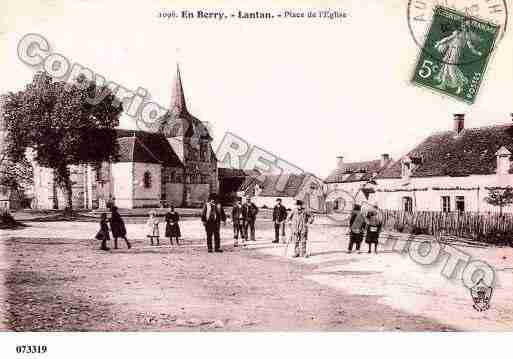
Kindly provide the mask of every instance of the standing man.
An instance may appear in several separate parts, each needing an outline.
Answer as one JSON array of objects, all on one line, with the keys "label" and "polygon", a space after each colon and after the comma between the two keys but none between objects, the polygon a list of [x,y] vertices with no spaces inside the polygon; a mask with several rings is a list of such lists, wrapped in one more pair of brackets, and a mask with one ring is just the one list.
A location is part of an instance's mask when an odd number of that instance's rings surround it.
[{"label": "standing man", "polygon": [[222,252],[220,245],[220,225],[221,221],[226,225],[226,216],[223,208],[221,204],[217,203],[217,197],[215,194],[211,194],[207,203],[204,205],[201,218],[206,231],[208,253],[212,253],[212,237],[214,237],[214,252]]},{"label": "standing man", "polygon": [[246,202],[243,206],[243,213],[245,218],[244,229],[244,233],[247,240],[248,238],[248,226],[250,233],[249,240],[255,241],[255,225],[256,217],[259,211],[256,205],[252,201],[250,197],[247,197]]},{"label": "standing man", "polygon": [[359,254],[360,252],[360,246],[363,239],[363,235],[366,224],[366,220],[361,211],[361,206],[356,203],[353,207],[352,215],[351,215],[349,223],[349,235],[350,239],[349,240],[348,253],[352,253],[353,245],[356,245],[356,249]]},{"label": "standing man", "polygon": [[309,224],[312,224],[314,219],[310,211],[306,210],[303,205],[303,201],[297,199],[296,204],[296,208],[291,213],[289,219],[291,226],[292,235],[293,241],[295,246],[294,257],[308,257],[307,250],[308,228]]},{"label": "standing man", "polygon": [[235,203],[232,210],[232,218],[234,234],[234,247],[238,247],[238,239],[240,234],[242,240],[242,244],[244,247],[246,238],[244,230],[244,226],[245,218],[244,220],[242,201],[239,197]]},{"label": "standing man", "polygon": [[277,204],[274,206],[273,213],[273,218],[275,233],[275,240],[271,243],[279,243],[280,233],[280,226],[282,230],[282,236],[284,237],[285,236],[284,227],[285,220],[287,219],[287,213],[286,208],[282,205],[282,201],[280,197],[276,200]]}]

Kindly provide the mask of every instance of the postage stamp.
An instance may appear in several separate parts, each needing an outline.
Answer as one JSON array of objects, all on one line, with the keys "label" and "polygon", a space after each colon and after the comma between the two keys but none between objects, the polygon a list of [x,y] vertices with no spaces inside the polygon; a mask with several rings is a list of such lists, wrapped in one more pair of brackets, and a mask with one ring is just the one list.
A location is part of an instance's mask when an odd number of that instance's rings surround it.
[{"label": "postage stamp", "polygon": [[485,74],[486,69],[500,30],[500,25],[472,16],[456,10],[436,5],[430,27],[426,35],[425,40],[420,52],[411,81],[415,84],[452,97],[470,104],[474,103]]}]

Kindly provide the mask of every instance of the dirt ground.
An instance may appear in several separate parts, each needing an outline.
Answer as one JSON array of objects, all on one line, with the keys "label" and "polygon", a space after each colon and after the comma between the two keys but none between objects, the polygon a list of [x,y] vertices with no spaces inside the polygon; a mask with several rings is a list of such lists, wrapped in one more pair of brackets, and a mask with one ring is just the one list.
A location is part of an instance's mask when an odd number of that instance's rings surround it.
[{"label": "dirt ground", "polygon": [[[387,284],[371,276],[383,277],[387,271],[376,270],[370,262],[362,268],[352,268],[366,261],[404,261],[397,254],[349,255],[343,252],[346,242],[337,238],[341,230],[323,225],[313,227],[311,233],[312,257],[304,260],[294,260],[283,257],[283,245],[272,245],[273,231],[269,222],[259,222],[257,228],[257,240],[244,248],[233,248],[232,229],[229,225],[222,230],[224,253],[207,253],[201,223],[196,219],[182,221],[183,241],[181,247],[172,246],[164,239],[159,247],[151,246],[144,237],[144,224],[132,223],[127,225],[133,248],[129,250],[121,242],[121,249],[108,252],[98,250],[98,242],[92,239],[99,225],[89,222],[32,222],[22,229],[4,232],[1,271],[4,278],[4,330],[23,331],[264,331],[272,330],[397,331],[435,331],[476,329],[457,325],[438,317],[386,300],[387,293],[376,291],[376,286],[386,288]],[[506,326],[513,324],[510,307],[501,313],[507,320]],[[462,304],[474,316],[471,299],[467,297]],[[399,298],[403,287],[400,281],[394,281]],[[439,293],[431,290],[431,298],[435,300]],[[427,288],[418,298],[430,293]],[[368,290],[363,290],[362,285],[368,286]]]}]

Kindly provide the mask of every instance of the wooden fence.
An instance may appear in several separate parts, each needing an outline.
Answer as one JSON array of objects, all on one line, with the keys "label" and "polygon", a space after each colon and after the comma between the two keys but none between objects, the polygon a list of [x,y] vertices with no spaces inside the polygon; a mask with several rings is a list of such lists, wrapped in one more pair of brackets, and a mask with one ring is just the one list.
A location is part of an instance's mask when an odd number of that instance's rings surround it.
[{"label": "wooden fence", "polygon": [[443,235],[454,236],[493,243],[501,244],[501,242],[510,243],[513,239],[513,214],[483,213],[464,212],[462,213],[455,212],[447,213],[431,211],[422,211],[408,212],[393,210],[381,210],[383,222],[385,228],[400,231],[410,232],[416,234],[427,234],[437,236]]}]

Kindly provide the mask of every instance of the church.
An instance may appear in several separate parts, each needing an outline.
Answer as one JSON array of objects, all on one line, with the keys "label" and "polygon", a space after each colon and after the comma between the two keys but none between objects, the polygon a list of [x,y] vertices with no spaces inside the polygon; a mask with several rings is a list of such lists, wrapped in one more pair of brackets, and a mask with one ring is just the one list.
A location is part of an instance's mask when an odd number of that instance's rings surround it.
[{"label": "church", "polygon": [[[74,209],[104,209],[109,202],[120,208],[152,208],[171,205],[183,207],[199,207],[206,201],[211,193],[217,193],[219,188],[217,160],[212,147],[212,139],[206,125],[188,112],[179,66],[177,69],[169,111],[161,120],[160,130],[156,132],[116,129],[119,151],[116,161],[72,166],[70,170],[72,183],[72,201]],[[42,167],[34,163],[34,182],[32,207],[39,209],[65,208],[66,204],[64,192],[55,182],[52,169]]]}]

